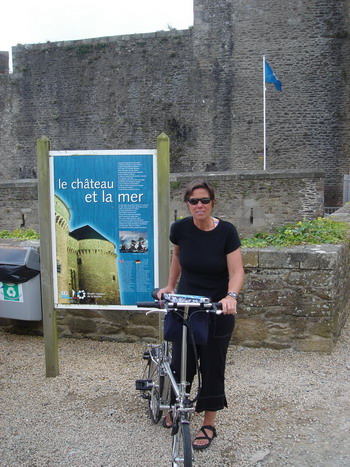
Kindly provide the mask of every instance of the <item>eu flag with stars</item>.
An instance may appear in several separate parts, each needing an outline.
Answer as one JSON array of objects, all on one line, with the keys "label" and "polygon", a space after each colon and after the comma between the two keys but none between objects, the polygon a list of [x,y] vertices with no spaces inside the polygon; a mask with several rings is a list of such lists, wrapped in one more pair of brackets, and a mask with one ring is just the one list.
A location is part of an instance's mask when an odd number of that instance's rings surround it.
[{"label": "eu flag with stars", "polygon": [[276,76],[271,67],[265,59],[265,83],[273,83],[275,86],[276,90],[282,92],[282,84],[280,80],[278,80],[277,76]]}]

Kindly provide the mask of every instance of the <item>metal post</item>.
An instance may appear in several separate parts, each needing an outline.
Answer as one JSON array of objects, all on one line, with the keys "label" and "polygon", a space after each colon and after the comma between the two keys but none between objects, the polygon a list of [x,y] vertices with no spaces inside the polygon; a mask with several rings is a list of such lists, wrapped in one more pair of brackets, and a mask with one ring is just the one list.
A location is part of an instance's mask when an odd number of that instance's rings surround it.
[{"label": "metal post", "polygon": [[267,166],[266,153],[266,90],[265,77],[266,79],[265,72],[266,72],[265,67],[265,56],[263,56],[263,168],[265,171]]},{"label": "metal post", "polygon": [[350,175],[348,174],[344,174],[343,185],[343,206],[348,202],[350,201]]},{"label": "metal post", "polygon": [[41,284],[42,305],[43,313],[43,322],[45,353],[46,371],[46,376],[51,377],[58,376],[59,372],[58,359],[58,343],[57,338],[56,315],[54,306],[53,285],[52,239],[51,224],[50,183],[49,156],[50,144],[48,137],[41,137],[37,142],[38,189],[39,207],[40,250]]}]

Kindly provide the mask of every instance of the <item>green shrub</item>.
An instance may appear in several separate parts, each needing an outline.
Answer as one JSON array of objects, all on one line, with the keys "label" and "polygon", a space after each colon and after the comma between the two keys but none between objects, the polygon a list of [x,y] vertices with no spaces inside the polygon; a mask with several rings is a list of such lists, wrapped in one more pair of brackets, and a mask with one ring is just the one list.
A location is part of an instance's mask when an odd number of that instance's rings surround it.
[{"label": "green shrub", "polygon": [[310,221],[301,221],[294,224],[288,224],[278,228],[273,233],[257,233],[254,237],[242,239],[242,247],[251,248],[261,248],[269,246],[282,247],[286,247],[294,245],[307,244],[334,244],[338,243],[349,242],[349,227],[348,223],[331,220],[330,218],[320,218]]}]

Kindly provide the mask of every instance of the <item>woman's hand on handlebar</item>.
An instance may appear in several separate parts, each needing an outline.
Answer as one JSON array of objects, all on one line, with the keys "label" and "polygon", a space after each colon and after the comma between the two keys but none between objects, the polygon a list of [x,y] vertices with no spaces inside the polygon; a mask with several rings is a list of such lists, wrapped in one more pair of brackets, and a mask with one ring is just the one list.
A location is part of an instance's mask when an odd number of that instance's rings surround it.
[{"label": "woman's hand on handlebar", "polygon": [[225,314],[237,314],[237,300],[234,298],[230,296],[227,296],[220,300],[220,303],[222,303],[222,313]]},{"label": "woman's hand on handlebar", "polygon": [[157,294],[158,299],[161,300],[163,294],[168,293],[175,293],[175,291],[173,287],[167,286],[166,287],[159,289],[158,293]]}]

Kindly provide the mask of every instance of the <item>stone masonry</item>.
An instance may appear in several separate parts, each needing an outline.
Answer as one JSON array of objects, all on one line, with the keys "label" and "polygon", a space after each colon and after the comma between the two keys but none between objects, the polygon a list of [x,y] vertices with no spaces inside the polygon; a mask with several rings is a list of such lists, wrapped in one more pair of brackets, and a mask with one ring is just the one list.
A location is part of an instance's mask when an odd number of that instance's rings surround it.
[{"label": "stone masonry", "polygon": [[323,217],[323,205],[324,175],[320,172],[292,170],[286,171],[276,170],[274,171],[253,171],[217,173],[186,174],[172,174],[170,178],[171,207],[170,212],[172,222],[176,218],[188,216],[188,212],[183,199],[183,195],[186,185],[195,178],[204,178],[211,182],[215,190],[216,201],[214,209],[214,215],[222,219],[227,220],[236,226],[241,237],[247,237],[262,231],[271,231],[277,227],[292,222]]},{"label": "stone masonry", "polygon": [[[246,274],[244,287],[240,295],[237,325],[232,338],[232,344],[245,346],[281,348],[292,348],[302,351],[314,351],[331,352],[349,315],[350,307],[350,290],[348,286],[350,279],[350,255],[349,244],[339,245],[312,245],[289,248],[242,249],[243,259]],[[78,310],[57,310],[57,325],[59,336],[80,337],[121,342],[133,342],[140,341],[155,342],[158,338],[158,316],[146,316],[144,311]],[[0,326],[9,332],[42,333],[42,322],[29,322],[0,318]],[[350,222],[350,206],[342,209],[341,214],[335,214],[335,217]],[[1,240],[0,246],[15,242]]]},{"label": "stone masonry", "polygon": [[36,178],[36,140],[43,135],[49,137],[55,150],[153,148],[157,135],[164,131],[171,139],[171,172],[176,173],[244,171],[261,170],[263,150],[263,107],[262,58],[264,54],[283,85],[283,93],[278,93],[271,84],[267,84],[267,168],[274,170],[320,170],[325,172],[325,206],[337,206],[342,199],[342,179],[349,170],[349,81],[350,71],[349,0],[321,0],[285,2],[281,0],[194,0],[194,26],[184,31],[171,31],[32,45],[18,45],[13,48],[13,73],[9,74],[3,60],[6,54],[1,54],[0,75],[0,135],[1,181]]},{"label": "stone masonry", "polygon": [[[249,236],[260,231],[271,231],[277,226],[296,221],[323,217],[324,174],[321,172],[292,170],[286,171],[276,170],[272,171],[217,172],[211,173],[171,174],[170,181],[171,205],[170,210],[170,223],[176,218],[188,215],[185,205],[182,201],[184,189],[187,183],[194,178],[206,178],[215,186],[217,201],[214,212],[216,216],[234,223],[242,236]],[[38,218],[37,181],[32,178],[23,180],[0,182],[0,197],[2,201],[0,208],[0,230],[6,229],[11,231],[17,228],[33,228],[39,231]]]}]

